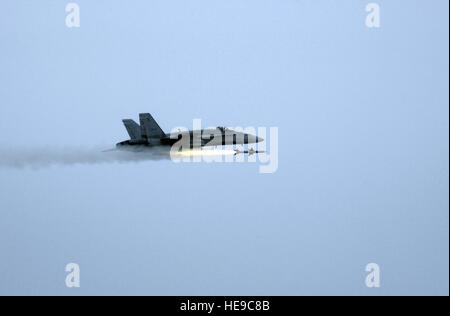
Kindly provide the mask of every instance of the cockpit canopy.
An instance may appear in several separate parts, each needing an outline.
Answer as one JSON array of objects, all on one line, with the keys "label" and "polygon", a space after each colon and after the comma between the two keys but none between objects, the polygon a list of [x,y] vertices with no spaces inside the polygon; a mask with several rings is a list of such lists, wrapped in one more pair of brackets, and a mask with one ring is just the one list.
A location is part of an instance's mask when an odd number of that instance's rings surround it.
[{"label": "cockpit canopy", "polygon": [[217,129],[221,131],[223,133],[228,130],[230,129],[227,128],[222,126],[218,126]]}]

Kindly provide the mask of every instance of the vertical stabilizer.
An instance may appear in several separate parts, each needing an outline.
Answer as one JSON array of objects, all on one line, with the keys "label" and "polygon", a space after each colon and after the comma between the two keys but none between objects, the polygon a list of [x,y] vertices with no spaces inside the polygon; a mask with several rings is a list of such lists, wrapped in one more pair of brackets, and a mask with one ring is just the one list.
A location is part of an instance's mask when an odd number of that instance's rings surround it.
[{"label": "vertical stabilizer", "polygon": [[140,126],[134,121],[130,119],[125,119],[124,118],[123,123],[129,135],[131,140],[138,140],[142,139],[142,135]]},{"label": "vertical stabilizer", "polygon": [[143,137],[150,138],[161,138],[165,137],[165,133],[163,131],[153,118],[149,113],[141,113],[140,115],[139,113],[140,123],[141,133]]}]

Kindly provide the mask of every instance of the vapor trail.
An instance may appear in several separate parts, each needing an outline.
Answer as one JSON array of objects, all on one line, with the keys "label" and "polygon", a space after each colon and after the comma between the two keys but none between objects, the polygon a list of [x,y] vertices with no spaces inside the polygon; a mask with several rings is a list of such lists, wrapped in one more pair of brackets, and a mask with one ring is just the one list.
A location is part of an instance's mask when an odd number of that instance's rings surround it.
[{"label": "vapor trail", "polygon": [[50,146],[26,148],[24,147],[0,146],[0,167],[7,168],[20,168],[29,167],[36,168],[54,165],[94,164],[120,162],[132,162],[152,160],[165,160],[170,159],[169,153],[162,149],[147,149],[139,152],[117,151],[110,151],[104,152],[105,147],[98,146],[89,148],[83,147],[58,147]]}]

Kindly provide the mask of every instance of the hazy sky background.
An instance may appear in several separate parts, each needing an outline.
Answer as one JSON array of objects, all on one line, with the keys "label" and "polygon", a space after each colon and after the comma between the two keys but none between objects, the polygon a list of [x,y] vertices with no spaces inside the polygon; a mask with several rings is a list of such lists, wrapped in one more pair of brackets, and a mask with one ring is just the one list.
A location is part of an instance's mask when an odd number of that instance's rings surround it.
[{"label": "hazy sky background", "polygon": [[[103,146],[109,147],[128,137],[120,119],[138,119],[138,112],[150,112],[166,132],[176,126],[190,127],[194,118],[201,118],[205,126],[277,126],[279,130],[279,168],[275,174],[259,174],[257,164],[175,164],[169,161],[158,161],[13,169],[0,166],[0,294],[31,294],[270,295],[337,294],[363,295],[422,294],[449,294],[449,82],[448,1],[377,1],[381,7],[381,29],[370,29],[365,26],[365,5],[371,1],[253,0],[75,1],[81,8],[81,28],[65,27],[65,1],[3,0],[0,12],[0,147],[47,148]],[[81,289],[65,288],[65,266],[72,261],[81,266]],[[381,266],[381,289],[365,288],[365,266],[372,261]]]}]

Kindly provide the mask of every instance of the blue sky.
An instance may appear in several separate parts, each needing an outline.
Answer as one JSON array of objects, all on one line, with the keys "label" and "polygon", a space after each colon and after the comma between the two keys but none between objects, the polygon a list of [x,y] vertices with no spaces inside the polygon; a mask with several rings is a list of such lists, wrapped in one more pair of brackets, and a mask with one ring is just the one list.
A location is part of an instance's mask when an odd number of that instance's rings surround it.
[{"label": "blue sky", "polygon": [[[389,295],[449,294],[449,126],[448,1],[381,1],[381,29],[370,29],[365,26],[367,1],[234,0],[154,1],[77,1],[81,11],[81,28],[65,27],[65,1],[21,1],[3,0],[0,20],[0,146],[31,147],[110,146],[128,137],[120,119],[138,117],[139,112],[150,112],[165,131],[175,126],[191,126],[193,118],[201,118],[205,126],[277,126],[279,131],[279,168],[275,174],[259,174],[257,164],[175,164],[169,161],[59,166],[16,169],[0,167],[0,294],[52,294],[63,295],[94,294],[203,295],[304,295],[308,294]],[[381,267],[381,288],[370,289],[365,286],[365,266],[372,261]],[[72,261],[81,267],[81,288],[65,288],[65,266]]]}]

